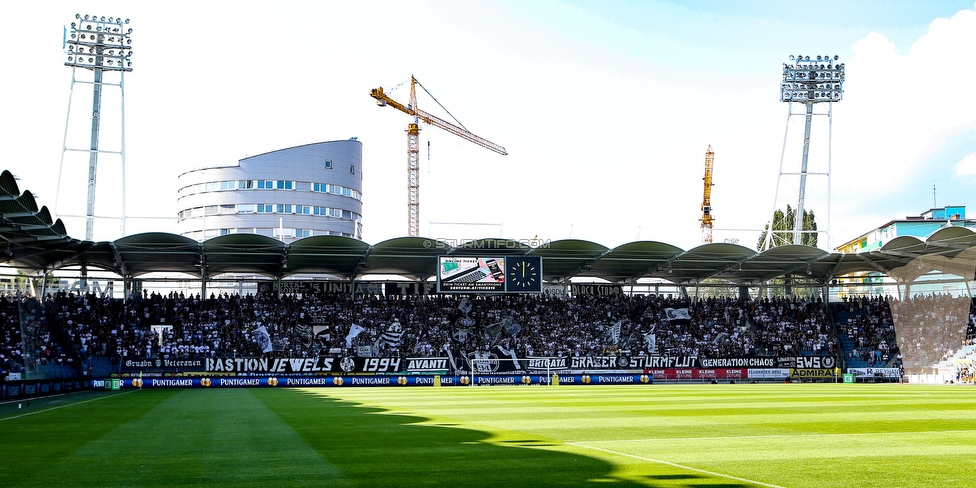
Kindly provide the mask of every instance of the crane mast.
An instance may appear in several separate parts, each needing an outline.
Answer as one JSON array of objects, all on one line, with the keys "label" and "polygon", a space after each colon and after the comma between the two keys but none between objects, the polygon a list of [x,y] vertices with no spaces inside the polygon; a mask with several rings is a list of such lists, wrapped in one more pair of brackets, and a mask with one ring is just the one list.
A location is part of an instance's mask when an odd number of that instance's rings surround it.
[{"label": "crane mast", "polygon": [[711,195],[712,179],[714,156],[711,145],[709,145],[705,157],[705,171],[703,179],[704,184],[703,199],[701,206],[702,214],[701,220],[702,236],[703,243],[709,243],[713,242],[712,234],[713,220],[711,213],[711,204],[710,199]]},{"label": "crane mast", "polygon": [[407,125],[408,186],[407,184],[408,196],[407,202],[408,218],[408,236],[414,237],[419,236],[419,145],[420,122],[442,129],[468,141],[502,155],[508,154],[505,148],[472,133],[458,123],[454,124],[418,108],[416,94],[416,87],[419,83],[414,76],[410,78],[410,98],[408,104],[404,105],[389,97],[384,91],[382,87],[372,89],[370,94],[379,106],[389,106],[414,117],[413,121]]}]

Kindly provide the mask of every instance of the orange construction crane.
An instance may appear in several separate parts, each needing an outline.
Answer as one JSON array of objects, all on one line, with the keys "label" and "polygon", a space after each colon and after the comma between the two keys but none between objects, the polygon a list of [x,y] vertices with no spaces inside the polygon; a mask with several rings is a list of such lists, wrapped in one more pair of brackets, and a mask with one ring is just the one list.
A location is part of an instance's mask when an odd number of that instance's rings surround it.
[{"label": "orange construction crane", "polygon": [[379,106],[390,106],[414,117],[413,122],[409,124],[406,130],[408,141],[407,153],[408,157],[408,235],[412,237],[419,235],[419,121],[443,129],[457,136],[502,155],[508,154],[504,147],[473,134],[455,119],[457,125],[419,109],[417,104],[416,89],[418,85],[440,105],[432,95],[417,81],[415,77],[411,75],[410,84],[410,99],[407,105],[398,102],[389,97],[381,87],[370,90],[370,96],[377,100]]},{"label": "orange construction crane", "polygon": [[703,201],[701,205],[702,215],[701,221],[702,235],[702,239],[704,243],[709,243],[713,242],[712,232],[713,222],[713,218],[711,214],[711,208],[710,197],[711,193],[714,156],[711,146],[709,144],[705,158],[705,171],[703,179],[704,183]]}]

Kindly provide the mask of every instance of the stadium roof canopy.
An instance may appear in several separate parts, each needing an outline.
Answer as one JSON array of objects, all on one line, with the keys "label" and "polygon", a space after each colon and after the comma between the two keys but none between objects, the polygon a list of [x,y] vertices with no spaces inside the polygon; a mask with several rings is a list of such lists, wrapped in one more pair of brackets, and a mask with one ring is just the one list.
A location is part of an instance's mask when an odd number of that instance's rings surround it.
[{"label": "stadium roof canopy", "polygon": [[830,253],[815,247],[795,245],[780,246],[761,253],[736,244],[712,243],[685,250],[662,242],[638,241],[611,248],[589,241],[573,239],[529,243],[503,239],[480,239],[455,246],[439,240],[419,237],[399,237],[371,245],[356,239],[338,236],[312,236],[287,244],[269,237],[251,234],[231,234],[200,242],[171,233],[143,233],[108,242],[91,242],[69,238],[61,221],[53,221],[46,207],[38,209],[31,192],[20,192],[12,175],[6,170],[0,176],[0,261],[29,273],[40,274],[67,267],[84,267],[112,272],[123,278],[135,278],[150,273],[180,273],[207,280],[228,273],[254,274],[272,279],[325,274],[342,280],[374,275],[397,275],[416,280],[428,279],[436,274],[438,255],[489,256],[534,255],[543,258],[543,278],[550,283],[564,283],[573,277],[624,284],[654,277],[680,285],[695,285],[709,278],[742,285],[758,285],[777,277],[792,275],[824,284],[839,276],[855,272],[878,272],[909,282],[934,269],[973,280],[976,258],[976,233],[964,227],[944,227],[923,240],[913,237],[897,237],[878,250],[857,254]]}]

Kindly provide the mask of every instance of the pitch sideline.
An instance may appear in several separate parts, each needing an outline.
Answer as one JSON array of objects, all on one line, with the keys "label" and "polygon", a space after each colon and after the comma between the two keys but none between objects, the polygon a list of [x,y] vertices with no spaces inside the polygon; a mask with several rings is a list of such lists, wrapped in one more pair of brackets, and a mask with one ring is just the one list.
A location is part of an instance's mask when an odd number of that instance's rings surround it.
[{"label": "pitch sideline", "polygon": [[33,411],[9,417],[0,418],[0,422],[24,417],[36,414],[43,413],[59,409],[83,404],[107,398],[135,392],[141,390],[131,390],[111,395],[107,395],[82,401],[70,403],[49,408],[46,409]]},{"label": "pitch sideline", "polygon": [[587,445],[582,443],[567,443],[564,445],[569,445],[603,452],[605,453],[617,455],[639,460],[661,464],[681,469],[693,471],[708,475],[772,488],[786,488],[781,486],[729,475],[683,465],[667,461],[650,458]]}]

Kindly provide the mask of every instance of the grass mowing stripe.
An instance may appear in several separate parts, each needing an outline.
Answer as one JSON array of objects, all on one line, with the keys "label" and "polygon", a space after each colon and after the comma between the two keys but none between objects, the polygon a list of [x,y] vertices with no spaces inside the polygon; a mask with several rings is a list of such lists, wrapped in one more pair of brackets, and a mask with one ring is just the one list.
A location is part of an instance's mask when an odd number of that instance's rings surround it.
[{"label": "grass mowing stripe", "polygon": [[716,477],[763,486],[771,488],[785,488],[780,486],[759,481],[742,478],[722,473],[715,472],[683,465],[677,463],[630,454],[578,443],[567,443],[570,445],[602,452],[618,456],[628,457],[634,459],[673,467],[684,470],[692,471]]},{"label": "grass mowing stripe", "polygon": [[424,388],[216,389],[150,390],[0,422],[0,486],[210,486],[216,484],[286,486],[516,486],[652,486],[656,488],[723,486],[776,486],[806,488],[976,486],[976,473],[966,461],[976,455],[976,388],[940,386],[810,384],[776,385],[692,385]]},{"label": "grass mowing stripe", "polygon": [[[309,444],[340,469],[354,486],[371,487],[459,486],[464,487],[499,486],[514,487],[583,486],[611,479],[620,488],[642,486],[633,482],[612,478],[613,464],[601,458],[547,448],[548,444],[544,439],[522,433],[483,430],[435,415],[405,411],[397,406],[397,397],[402,395],[409,402],[419,399],[430,408],[445,406],[444,400],[453,397],[454,393],[445,389],[427,389],[423,392],[389,388],[377,393],[367,388],[342,389],[264,390],[255,392],[276,414],[290,424]],[[381,400],[387,406],[377,407],[371,402]],[[359,394],[372,400],[365,404]],[[432,403],[423,402],[425,395]]]},{"label": "grass mowing stripe", "polygon": [[[54,486],[72,479],[71,486],[203,486],[232,485],[238,487],[297,486],[348,486],[335,468],[327,463],[290,428],[271,412],[246,389],[198,390],[186,389],[162,397],[153,409],[118,426],[106,435],[90,440],[70,455],[50,464],[47,469],[30,477],[28,484],[34,486]],[[170,393],[156,390],[143,392],[141,397]]]},{"label": "grass mowing stripe", "polygon": [[[140,393],[123,395],[101,392],[93,393],[103,401],[81,403],[70,402],[75,408],[65,408],[10,420],[0,424],[0,486],[7,487],[32,486],[47,486],[37,480],[46,471],[70,458],[73,453],[92,441],[110,433],[119,426],[143,415],[176,391],[162,391],[157,394]],[[30,401],[45,404],[68,401],[69,396]],[[70,474],[56,484],[60,486],[71,486],[78,485]]]},{"label": "grass mowing stripe", "polygon": [[136,392],[138,390],[129,390],[131,391],[120,392],[108,395],[80,401],[60,405],[44,409],[31,411],[29,412],[13,416],[0,418],[0,422],[7,421],[33,415],[44,413],[63,408],[75,406],[101,400],[110,396],[118,396]]},{"label": "grass mowing stripe", "polygon": [[[902,436],[906,434],[921,435],[963,434],[974,435],[973,430],[939,430],[933,431],[889,432],[884,433],[874,432],[850,433],[841,434],[829,433],[774,435],[721,436],[722,440],[763,440],[817,438],[833,438],[848,437],[852,438],[861,437],[898,436]],[[647,438],[634,438],[607,440],[601,441],[603,443],[621,443],[655,441],[662,439],[654,436]],[[709,441],[717,439],[714,437],[683,437],[681,438],[668,438],[673,440],[690,441]]]},{"label": "grass mowing stripe", "polygon": [[[492,433],[494,439],[514,438],[547,439],[553,446],[544,448],[558,450],[563,443],[577,443],[599,447],[602,441],[612,450],[746,479],[759,479],[781,486],[814,488],[860,486],[954,486],[976,482],[976,474],[959,462],[969,458],[976,438],[976,389],[944,386],[920,387],[901,385],[794,384],[790,385],[681,385],[574,387],[472,387],[447,391],[411,390],[331,391],[330,395],[391,411],[433,418],[445,423]],[[611,477],[663,486],[664,480],[681,480],[692,472],[663,473],[645,463],[627,463],[610,456],[603,458],[617,466]],[[718,414],[715,406],[728,403],[740,406],[747,415]],[[735,441],[734,436],[776,435],[768,439]],[[520,409],[532,416],[548,408],[549,415],[526,420]],[[615,441],[651,438],[628,446]],[[863,434],[847,438],[831,437],[843,433]],[[719,480],[696,479],[695,483],[708,484]],[[765,411],[781,413],[764,416]]]}]

